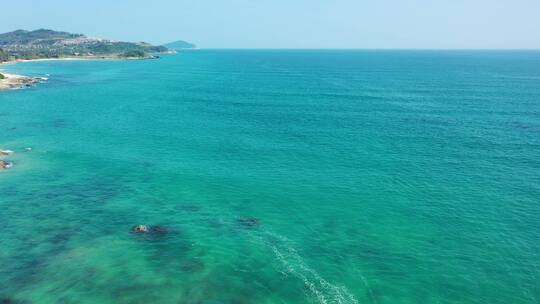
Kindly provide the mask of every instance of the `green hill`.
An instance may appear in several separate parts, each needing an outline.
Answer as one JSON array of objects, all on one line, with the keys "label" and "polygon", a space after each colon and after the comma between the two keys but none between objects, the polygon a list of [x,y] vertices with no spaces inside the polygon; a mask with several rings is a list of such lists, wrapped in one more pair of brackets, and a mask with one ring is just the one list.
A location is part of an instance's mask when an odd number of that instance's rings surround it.
[{"label": "green hill", "polygon": [[177,41],[165,44],[164,46],[168,48],[168,49],[177,50],[188,49],[192,49],[197,47],[196,45],[188,42],[179,40],[180,41]]},{"label": "green hill", "polygon": [[74,34],[44,29],[40,29],[34,31],[18,30],[11,32],[0,34],[0,45],[10,45],[15,44],[20,45],[29,44],[37,41],[44,40],[70,39],[84,36],[80,34]]},{"label": "green hill", "polygon": [[12,58],[17,59],[50,58],[77,56],[104,56],[119,55],[127,53],[141,54],[165,52],[169,49],[163,46],[156,46],[142,42],[135,43],[109,40],[100,38],[88,37],[82,34],[75,34],[45,29],[40,29],[34,31],[18,30],[8,33],[0,34],[0,48]]}]

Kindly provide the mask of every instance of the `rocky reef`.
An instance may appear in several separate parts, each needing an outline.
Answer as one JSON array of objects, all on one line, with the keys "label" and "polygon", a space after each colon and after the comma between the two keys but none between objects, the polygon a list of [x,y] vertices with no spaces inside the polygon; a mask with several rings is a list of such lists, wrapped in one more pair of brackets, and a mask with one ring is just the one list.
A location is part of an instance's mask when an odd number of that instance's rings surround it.
[{"label": "rocky reef", "polygon": [[12,167],[12,163],[10,161],[0,160],[0,170],[7,169],[11,168]]},{"label": "rocky reef", "polygon": [[0,90],[14,89],[18,89],[30,87],[36,84],[47,80],[47,78],[41,77],[30,77],[18,75],[2,73],[3,77],[0,81]]}]

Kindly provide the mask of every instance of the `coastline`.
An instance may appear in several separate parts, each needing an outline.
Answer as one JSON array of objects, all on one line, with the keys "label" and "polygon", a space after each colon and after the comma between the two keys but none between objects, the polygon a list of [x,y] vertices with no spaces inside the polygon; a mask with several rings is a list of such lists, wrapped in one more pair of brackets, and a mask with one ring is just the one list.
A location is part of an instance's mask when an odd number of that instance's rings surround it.
[{"label": "coastline", "polygon": [[68,61],[91,60],[140,60],[155,59],[159,59],[159,56],[151,55],[140,57],[124,57],[114,54],[116,55],[91,55],[66,57],[52,58],[47,58],[25,59],[17,59],[0,63],[0,65],[7,64],[13,64],[23,62],[48,61]]},{"label": "coastline", "polygon": [[14,89],[19,89],[32,86],[37,83],[48,80],[46,78],[38,77],[31,77],[20,75],[0,72],[5,77],[2,79],[0,79],[0,91]]},{"label": "coastline", "polygon": [[[138,60],[159,59],[159,56],[152,55],[141,57],[121,57],[117,55],[110,55],[108,56],[81,56],[73,57],[51,58],[23,59],[18,59],[4,62],[0,62],[0,66],[20,63],[24,62],[47,61],[61,61],[96,60]],[[18,89],[29,87],[48,80],[46,77],[33,77],[9,73],[5,73],[0,69],[0,74],[4,75],[5,79],[0,79],[0,91]]]}]

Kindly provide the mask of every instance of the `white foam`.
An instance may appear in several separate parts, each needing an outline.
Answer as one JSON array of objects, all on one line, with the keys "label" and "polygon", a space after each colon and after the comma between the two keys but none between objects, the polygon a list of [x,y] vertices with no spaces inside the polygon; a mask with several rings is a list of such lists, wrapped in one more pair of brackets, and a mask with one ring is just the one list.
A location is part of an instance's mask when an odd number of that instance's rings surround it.
[{"label": "white foam", "polygon": [[325,279],[317,272],[306,264],[304,260],[294,248],[289,240],[283,236],[277,235],[273,233],[265,232],[270,241],[261,236],[260,241],[271,248],[277,259],[284,268],[283,274],[287,275],[291,275],[301,280],[320,304],[355,304],[359,303],[353,294],[348,291],[345,286],[339,286],[331,283]]}]

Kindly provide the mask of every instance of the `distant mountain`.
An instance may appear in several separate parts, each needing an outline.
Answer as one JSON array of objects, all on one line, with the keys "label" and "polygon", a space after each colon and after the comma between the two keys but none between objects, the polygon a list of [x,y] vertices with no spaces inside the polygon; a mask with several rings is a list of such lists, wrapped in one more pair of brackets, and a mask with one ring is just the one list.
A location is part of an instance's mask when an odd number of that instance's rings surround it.
[{"label": "distant mountain", "polygon": [[165,44],[164,46],[168,48],[169,49],[176,50],[189,49],[193,49],[198,47],[196,45],[185,41],[180,40],[178,41],[177,41]]},{"label": "distant mountain", "polygon": [[8,33],[0,34],[0,48],[12,58],[17,59],[49,58],[73,56],[102,56],[121,55],[125,53],[134,54],[142,54],[162,52],[169,50],[163,46],[156,46],[142,42],[137,43],[116,41],[100,38],[88,37],[82,34],[75,34],[45,29],[39,29],[34,31],[18,30]]},{"label": "distant mountain", "polygon": [[65,32],[56,31],[44,29],[40,29],[34,31],[18,30],[8,33],[0,34],[0,45],[20,44],[18,45],[29,44],[37,41],[50,40],[73,39],[75,38],[82,37],[84,36],[80,34],[73,34]]}]

